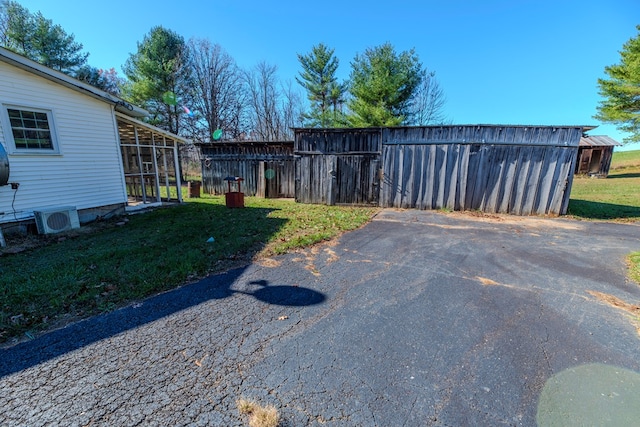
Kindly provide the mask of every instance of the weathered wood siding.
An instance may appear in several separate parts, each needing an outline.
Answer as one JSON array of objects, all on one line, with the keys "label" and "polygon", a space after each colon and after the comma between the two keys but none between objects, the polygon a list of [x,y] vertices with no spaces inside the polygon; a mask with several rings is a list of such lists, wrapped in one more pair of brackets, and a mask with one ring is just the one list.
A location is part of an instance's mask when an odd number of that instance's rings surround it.
[{"label": "weathered wood siding", "polygon": [[306,130],[297,130],[294,145],[294,153],[296,160],[296,201],[302,203],[374,205],[378,205],[379,187],[379,173],[381,148],[380,129],[308,129]]},{"label": "weathered wood siding", "polygon": [[566,213],[579,140],[583,127],[464,125],[443,126],[360,129],[297,129],[294,152],[296,156],[296,200],[305,203],[325,203],[375,204],[384,207],[431,209],[477,210],[521,215]]},{"label": "weathered wood siding", "polygon": [[578,161],[576,165],[576,174],[585,174],[605,178],[607,177],[611,166],[612,155],[614,150],[614,146],[605,146],[603,147],[579,147],[578,156]]},{"label": "weathered wood siding", "polygon": [[[293,156],[293,142],[256,142],[246,143],[240,142],[238,143],[223,143],[201,144],[202,162],[203,192],[211,194],[225,194],[228,190],[228,183],[223,178],[230,176],[238,176],[244,179],[241,185],[241,190],[245,195],[272,198],[293,198],[295,189],[294,178],[295,167]],[[236,191],[236,184],[232,183],[232,191]]]},{"label": "weathered wood siding", "polygon": [[384,207],[431,209],[479,210],[485,212],[510,213],[520,215],[543,214],[565,214],[578,142],[582,132],[582,127],[472,126],[443,126],[438,127],[404,128],[389,128],[382,131],[383,155],[383,179],[381,187],[380,205]]}]

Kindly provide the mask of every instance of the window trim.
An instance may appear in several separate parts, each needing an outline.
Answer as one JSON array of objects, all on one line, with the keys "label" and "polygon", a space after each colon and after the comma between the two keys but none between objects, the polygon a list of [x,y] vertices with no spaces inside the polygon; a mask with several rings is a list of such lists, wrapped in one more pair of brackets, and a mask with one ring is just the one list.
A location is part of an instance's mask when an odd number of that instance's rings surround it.
[{"label": "window trim", "polygon": [[[62,154],[56,129],[53,109],[32,106],[28,106],[10,103],[3,103],[0,114],[2,122],[2,128],[7,149],[9,155],[45,155],[49,156]],[[8,109],[12,109],[30,112],[42,113],[46,113],[53,149],[31,148],[26,148],[16,147],[13,134],[13,130],[9,116]]]}]

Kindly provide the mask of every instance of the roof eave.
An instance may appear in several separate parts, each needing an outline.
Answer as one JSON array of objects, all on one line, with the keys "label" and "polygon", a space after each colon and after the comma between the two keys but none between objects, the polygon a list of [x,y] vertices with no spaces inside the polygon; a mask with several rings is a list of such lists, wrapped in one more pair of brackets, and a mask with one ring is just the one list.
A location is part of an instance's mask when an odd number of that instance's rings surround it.
[{"label": "roof eave", "polygon": [[123,119],[124,120],[141,127],[146,128],[154,132],[167,137],[186,144],[194,144],[191,140],[172,133],[159,128],[150,124],[143,122],[123,113],[116,112],[115,115]]},{"label": "roof eave", "polygon": [[107,103],[114,105],[116,110],[132,117],[144,118],[150,114],[145,110],[132,105],[117,97],[90,85],[73,78],[61,72],[52,69],[29,59],[5,48],[0,47],[0,60],[10,64],[16,67],[54,82],[71,89]]}]

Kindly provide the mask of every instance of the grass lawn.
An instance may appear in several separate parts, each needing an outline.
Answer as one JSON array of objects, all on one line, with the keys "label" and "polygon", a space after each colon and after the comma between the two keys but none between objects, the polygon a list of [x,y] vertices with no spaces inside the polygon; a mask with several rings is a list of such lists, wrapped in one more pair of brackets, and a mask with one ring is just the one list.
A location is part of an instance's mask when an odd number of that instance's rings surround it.
[{"label": "grass lawn", "polygon": [[345,231],[356,229],[369,221],[378,209],[296,204],[293,200],[262,199],[246,197],[244,209],[228,209],[222,196],[205,196],[199,199],[187,199],[187,203],[127,217],[125,225],[117,225],[116,221],[94,224],[60,236],[29,236],[40,246],[18,253],[9,253],[22,243],[8,239],[8,246],[0,255],[0,343],[25,334],[29,337],[40,331],[80,318],[111,310],[141,298],[167,290],[204,276],[250,262],[254,258],[277,254],[330,239]]},{"label": "grass lawn", "polygon": [[628,221],[640,221],[640,150],[623,152],[614,152],[610,172],[606,179],[602,179],[576,176],[573,183],[568,211],[568,215],[579,219]]}]

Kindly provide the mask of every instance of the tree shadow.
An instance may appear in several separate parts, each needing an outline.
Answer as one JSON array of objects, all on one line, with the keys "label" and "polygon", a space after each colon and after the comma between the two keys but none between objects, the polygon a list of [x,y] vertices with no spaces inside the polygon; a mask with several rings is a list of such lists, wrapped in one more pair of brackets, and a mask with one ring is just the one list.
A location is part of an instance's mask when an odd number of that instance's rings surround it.
[{"label": "tree shadow", "polygon": [[295,286],[282,285],[270,286],[268,281],[263,280],[249,282],[250,285],[256,285],[261,287],[253,292],[241,292],[252,296],[261,301],[270,304],[288,306],[306,306],[320,304],[325,300],[325,295],[312,289],[293,285]]},{"label": "tree shadow", "polygon": [[640,178],[640,173],[622,173],[618,174],[609,174],[606,179],[625,178]]},{"label": "tree shadow", "polygon": [[597,202],[582,200],[570,199],[567,214],[581,217],[591,219],[609,220],[614,219],[621,219],[640,218],[640,207],[614,204]]},{"label": "tree shadow", "polygon": [[[108,313],[92,317],[42,335],[31,341],[23,342],[8,348],[0,349],[0,377],[12,374],[107,338],[152,322],[211,300],[227,298],[235,294],[249,295],[266,304],[289,306],[309,306],[323,303],[326,298],[324,294],[311,289],[294,285],[272,285],[266,280],[251,281],[244,285],[249,291],[242,291],[231,289],[235,285],[242,286],[241,277],[246,267],[207,277],[200,281],[155,296],[133,305]],[[255,290],[250,289],[256,286],[260,287]]]}]

